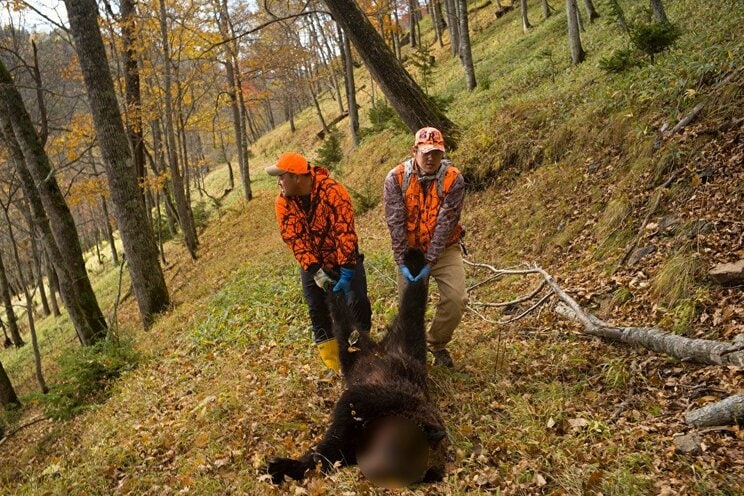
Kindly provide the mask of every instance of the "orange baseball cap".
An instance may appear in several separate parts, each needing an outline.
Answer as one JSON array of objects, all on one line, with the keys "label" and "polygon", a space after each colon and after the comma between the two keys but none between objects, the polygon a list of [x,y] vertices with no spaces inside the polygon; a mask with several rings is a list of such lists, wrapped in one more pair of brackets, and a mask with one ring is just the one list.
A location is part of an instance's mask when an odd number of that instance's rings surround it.
[{"label": "orange baseball cap", "polygon": [[265,168],[265,172],[271,176],[279,176],[286,173],[299,174],[301,175],[310,173],[310,167],[306,158],[298,153],[294,152],[284,152],[279,157],[275,165]]},{"label": "orange baseball cap", "polygon": [[433,150],[439,150],[443,152],[445,151],[445,142],[442,134],[438,129],[431,127],[426,127],[417,131],[415,135],[415,141],[414,146],[423,153],[427,153]]}]

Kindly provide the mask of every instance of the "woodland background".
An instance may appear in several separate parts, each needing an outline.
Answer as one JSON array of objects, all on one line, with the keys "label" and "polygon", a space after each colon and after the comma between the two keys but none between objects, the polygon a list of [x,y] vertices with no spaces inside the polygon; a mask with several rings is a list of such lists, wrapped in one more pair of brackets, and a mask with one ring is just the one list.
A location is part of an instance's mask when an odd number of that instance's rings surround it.
[{"label": "woodland background", "polygon": [[744,325],[741,267],[721,276],[720,266],[744,260],[744,145],[742,141],[742,3],[726,1],[567,0],[565,4],[457,0],[357,2],[387,49],[351,18],[347,2],[235,2],[224,0],[98,2],[69,0],[63,23],[41,3],[5,0],[0,35],[0,287],[6,348],[0,351],[0,491],[4,494],[381,494],[352,467],[274,488],[260,470],[269,455],[298,455],[319,439],[342,384],[318,381],[325,373],[314,351],[294,260],[279,238],[273,211],[276,183],[262,172],[284,150],[296,150],[330,169],[354,195],[361,249],[365,252],[376,336],[395,312],[395,270],[379,196],[386,172],[410,154],[413,128],[434,124],[448,131],[449,156],[466,176],[469,186],[464,215],[468,260],[501,268],[537,263],[587,311],[614,325],[660,328],[676,336],[731,343],[724,365],[705,365],[592,336],[554,310],[555,296],[520,319],[535,300],[494,307],[533,291],[539,281],[513,274],[490,280],[491,271],[468,266],[471,306],[453,341],[454,371],[430,368],[433,390],[452,441],[452,459],[445,482],[406,489],[412,494],[743,494],[744,436],[739,424],[694,428],[684,414],[742,393],[741,342]]}]

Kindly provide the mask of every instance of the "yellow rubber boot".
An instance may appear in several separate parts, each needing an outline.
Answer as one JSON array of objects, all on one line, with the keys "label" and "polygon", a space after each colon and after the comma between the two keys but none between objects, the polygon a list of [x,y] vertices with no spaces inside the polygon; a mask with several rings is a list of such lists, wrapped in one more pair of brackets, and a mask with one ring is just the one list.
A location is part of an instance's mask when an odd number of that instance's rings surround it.
[{"label": "yellow rubber boot", "polygon": [[340,369],[339,356],[339,349],[337,340],[334,338],[329,339],[316,345],[322,360],[326,366],[338,374]]}]

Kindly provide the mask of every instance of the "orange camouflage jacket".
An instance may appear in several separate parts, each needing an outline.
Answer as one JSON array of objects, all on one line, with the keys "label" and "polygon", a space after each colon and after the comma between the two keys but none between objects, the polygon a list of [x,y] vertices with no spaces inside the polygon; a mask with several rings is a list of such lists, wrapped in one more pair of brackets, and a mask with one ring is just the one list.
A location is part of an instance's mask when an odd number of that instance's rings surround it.
[{"label": "orange camouflage jacket", "polygon": [[286,198],[280,193],[276,200],[275,209],[281,235],[304,270],[308,270],[313,266],[331,268],[336,268],[340,266],[353,267],[356,263],[358,238],[355,232],[353,210],[349,194],[341,184],[329,177],[327,169],[314,166],[311,170],[313,185],[309,198],[295,197]]}]

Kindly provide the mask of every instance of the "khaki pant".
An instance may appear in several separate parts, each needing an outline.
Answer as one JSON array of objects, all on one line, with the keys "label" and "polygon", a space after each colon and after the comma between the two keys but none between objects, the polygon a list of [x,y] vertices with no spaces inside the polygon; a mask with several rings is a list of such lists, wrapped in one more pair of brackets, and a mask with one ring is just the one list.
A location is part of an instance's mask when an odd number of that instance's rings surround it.
[{"label": "khaki pant", "polygon": [[[435,265],[431,270],[430,277],[433,277],[437,284],[440,297],[436,308],[435,315],[427,332],[427,340],[428,348],[432,351],[438,351],[445,348],[451,339],[454,331],[461,320],[468,300],[465,284],[465,274],[462,256],[459,245],[455,244],[446,248]],[[402,294],[402,290],[407,282],[399,271],[397,280],[399,299]]]}]

